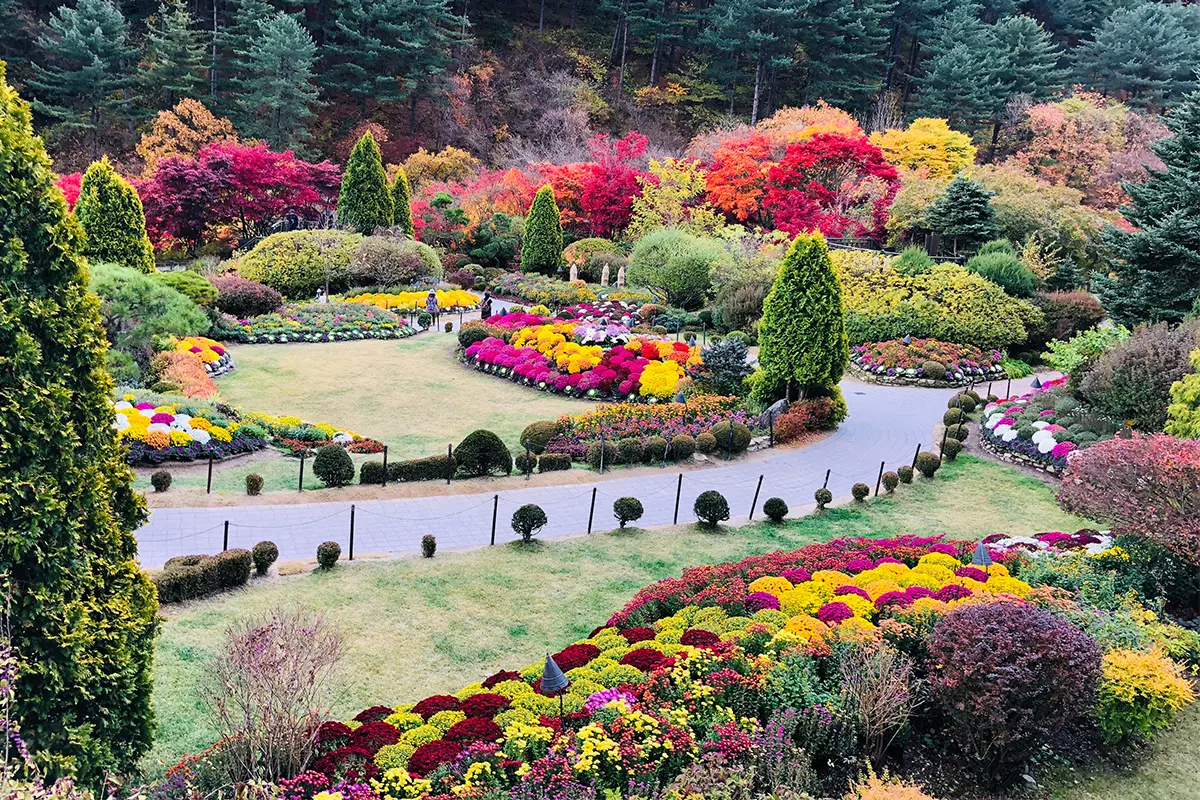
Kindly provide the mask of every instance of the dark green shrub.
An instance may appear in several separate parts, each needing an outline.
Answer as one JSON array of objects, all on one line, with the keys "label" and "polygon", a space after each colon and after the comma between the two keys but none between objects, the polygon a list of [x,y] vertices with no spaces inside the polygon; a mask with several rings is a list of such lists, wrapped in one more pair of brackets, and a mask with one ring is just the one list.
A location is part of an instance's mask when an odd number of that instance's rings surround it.
[{"label": "dark green shrub", "polygon": [[156,272],[151,274],[153,278],[182,294],[198,306],[205,307],[212,305],[218,299],[218,291],[212,283],[197,273],[187,270],[177,270],[170,272]]},{"label": "dark green shrub", "polygon": [[882,479],[882,483],[885,489],[888,494],[894,493],[900,481],[898,472],[888,471],[883,474]]},{"label": "dark green shrub", "polygon": [[871,491],[871,487],[864,483],[855,483],[852,488],[852,495],[856,502],[863,502],[866,498],[870,496]]},{"label": "dark green shrub", "polygon": [[272,541],[262,541],[254,545],[251,552],[256,575],[264,576],[268,573],[270,566],[278,559],[279,553],[278,548]]},{"label": "dark green shrub", "polygon": [[933,267],[935,263],[923,247],[912,246],[904,249],[891,264],[892,268],[904,275],[918,275]]},{"label": "dark green shrub", "polygon": [[571,457],[566,454],[561,454],[547,453],[540,456],[538,460],[539,472],[544,473],[554,471],[569,470],[572,465]]},{"label": "dark green shrub", "polygon": [[518,473],[522,475],[529,475],[533,473],[538,463],[538,457],[531,453],[521,452],[514,458],[514,466]]},{"label": "dark green shrub", "polygon": [[536,533],[547,524],[548,520],[544,511],[537,504],[526,504],[517,509],[512,516],[511,523],[512,529],[520,536],[523,543],[528,544]]},{"label": "dark green shrub", "polygon": [[609,441],[605,441],[601,450],[601,443],[597,441],[588,446],[585,459],[589,466],[599,469],[601,465],[601,455],[603,451],[603,464],[606,469],[621,463],[621,455],[617,446]]},{"label": "dark green shrub", "polygon": [[378,485],[384,483],[385,471],[382,461],[368,461],[362,463],[359,468],[359,480],[360,484],[371,484]]},{"label": "dark green shrub", "polygon": [[1031,423],[1025,423],[1018,426],[1017,430],[1018,438],[1024,441],[1030,441],[1037,430]]},{"label": "dark green shrub", "polygon": [[921,451],[918,455],[916,461],[916,468],[926,479],[932,479],[942,464],[939,458],[936,454],[926,451]]},{"label": "dark green shrub", "polygon": [[426,534],[422,537],[421,544],[421,550],[424,558],[432,558],[435,554],[437,545],[435,536],[431,534]]},{"label": "dark green shrub", "polygon": [[644,448],[644,460],[649,463],[661,462],[665,459],[669,446],[667,441],[663,437],[657,436],[651,436],[646,440]]},{"label": "dark green shrub", "polygon": [[776,497],[771,497],[763,504],[763,511],[772,522],[778,523],[782,522],[788,513],[789,509],[786,503],[783,499]]},{"label": "dark green shrub", "polygon": [[896,472],[900,483],[907,484],[912,484],[914,473],[913,467],[905,465],[898,468]]},{"label": "dark green shrub", "polygon": [[947,403],[948,409],[959,409],[968,414],[974,411],[977,404],[976,399],[966,392],[960,392],[952,396]]},{"label": "dark green shrub", "polygon": [[979,394],[976,390],[972,389],[968,389],[965,393],[966,395],[970,396],[977,406],[981,403],[981,398]]},{"label": "dark green shrub", "polygon": [[389,463],[388,468],[388,481],[413,482],[435,480],[444,480],[454,475],[457,468],[454,458],[444,455],[439,455],[425,458]]},{"label": "dark green shrub", "polygon": [[157,470],[151,474],[151,484],[156,492],[164,492],[168,490],[172,483],[172,477],[171,473],[165,470]]},{"label": "dark green shrub", "polygon": [[90,268],[90,290],[101,298],[100,312],[102,325],[113,347],[131,353],[147,353],[173,336],[179,338],[206,333],[212,324],[206,314],[182,294],[147,275],[133,269],[105,263],[91,263]]},{"label": "dark green shrub", "polygon": [[560,211],[555,202],[554,190],[549,184],[538,190],[530,207],[525,226],[525,237],[521,255],[521,271],[554,276],[561,268],[563,263],[563,236]]},{"label": "dark green shrub", "polygon": [[942,457],[948,460],[953,461],[962,450],[963,446],[960,440],[953,438],[948,438],[941,446]]},{"label": "dark green shrub", "polygon": [[497,435],[487,430],[476,430],[466,436],[453,451],[453,457],[460,473],[468,477],[478,477],[492,475],[511,475],[513,466],[513,460],[509,449]]},{"label": "dark green shrub", "polygon": [[970,430],[966,425],[960,424],[950,427],[948,430],[948,439],[953,439],[959,441],[960,443],[968,438]]},{"label": "dark green shrub", "polygon": [[116,385],[130,385],[137,384],[142,375],[141,369],[131,355],[122,351],[111,349],[106,353],[105,360],[106,369]]},{"label": "dark green shrub", "polygon": [[432,324],[433,320],[432,314],[428,312],[422,311],[417,316],[416,321],[421,330],[428,330]]},{"label": "dark green shrub", "polygon": [[934,380],[943,380],[946,378],[947,370],[946,366],[940,362],[934,361],[924,361],[922,367],[924,377]]},{"label": "dark green shrub", "polygon": [[950,408],[943,416],[943,424],[947,426],[959,424],[965,420],[966,416],[961,408]]},{"label": "dark green shrub", "polygon": [[1032,297],[1037,287],[1037,279],[1033,272],[1023,265],[1018,257],[1009,253],[994,252],[974,256],[966,262],[966,269],[998,285],[1011,295],[1022,298]]},{"label": "dark green shrub", "polygon": [[695,447],[698,452],[706,455],[714,453],[718,447],[718,443],[714,434],[710,431],[699,434],[695,439]]},{"label": "dark green shrub", "polygon": [[[718,423],[710,431],[716,442],[716,452],[723,455],[729,451],[731,443],[731,424],[729,420],[725,420]],[[750,429],[744,423],[734,422],[732,426],[732,452],[736,454],[744,452],[749,445],[752,437]]]},{"label": "dark green shrub", "polygon": [[411,186],[406,173],[403,167],[399,167],[390,191],[393,203],[394,225],[407,236],[415,239],[415,227],[412,215],[411,204]]},{"label": "dark green shrub", "polygon": [[993,239],[983,244],[976,253],[979,255],[984,255],[992,253],[1002,253],[1016,257],[1018,254],[1013,245],[1008,239]]},{"label": "dark green shrub", "polygon": [[827,505],[833,501],[833,496],[831,491],[826,488],[820,488],[814,494],[814,498],[816,502],[818,510],[823,510]]},{"label": "dark green shrub", "polygon": [[465,349],[476,343],[487,339],[491,335],[486,327],[479,325],[466,324],[459,330],[458,337],[458,343],[461,348]]},{"label": "dark green shrub", "polygon": [[199,597],[223,589],[244,585],[248,580],[254,565],[254,558],[251,551],[239,548],[225,551],[214,556],[197,555],[176,557],[168,560],[164,566],[163,571],[154,581],[159,588],[160,601],[165,603],[178,602]]},{"label": "dark green shrub", "polygon": [[748,347],[744,337],[730,337],[708,344],[702,351],[702,364],[693,374],[698,385],[706,392],[721,395],[737,395],[742,393],[743,381],[753,370],[748,361]]},{"label": "dark green shrub", "polygon": [[247,495],[256,496],[260,494],[264,484],[264,480],[262,476],[257,474],[252,473],[245,476],[245,484]]},{"label": "dark green shrub", "polygon": [[319,567],[324,570],[329,570],[333,568],[340,557],[341,553],[341,547],[337,542],[331,541],[326,541],[318,546],[316,554]]},{"label": "dark green shrub", "polygon": [[670,456],[673,461],[680,461],[688,459],[695,453],[697,444],[696,440],[688,434],[677,434],[671,439],[670,450]]},{"label": "dark green shrub", "polygon": [[641,518],[644,512],[643,505],[637,498],[629,497],[618,498],[614,503],[613,508],[614,515],[618,522],[621,529],[625,528],[626,524],[637,520]]},{"label": "dark green shrub", "polygon": [[312,465],[313,473],[327,486],[336,488],[348,485],[354,480],[354,464],[349,454],[340,445],[332,444],[320,448],[317,452]]},{"label": "dark green shrub", "polygon": [[970,250],[995,237],[997,230],[994,220],[994,211],[990,204],[991,193],[981,183],[959,174],[926,210],[925,221],[930,229],[948,239],[957,239],[960,248]]},{"label": "dark green shrub", "polygon": [[618,449],[620,453],[621,461],[626,464],[633,465],[639,464],[643,461],[644,455],[644,448],[640,439],[632,438],[621,439],[618,443]]},{"label": "dark green shrub", "polygon": [[558,433],[558,422],[548,420],[532,422],[525,427],[520,436],[520,444],[535,454],[542,454],[550,440]]},{"label": "dark green shrub", "polygon": [[718,523],[730,519],[730,512],[728,503],[722,494],[714,490],[708,490],[698,495],[694,503],[693,512],[701,523],[709,527],[716,527]]}]

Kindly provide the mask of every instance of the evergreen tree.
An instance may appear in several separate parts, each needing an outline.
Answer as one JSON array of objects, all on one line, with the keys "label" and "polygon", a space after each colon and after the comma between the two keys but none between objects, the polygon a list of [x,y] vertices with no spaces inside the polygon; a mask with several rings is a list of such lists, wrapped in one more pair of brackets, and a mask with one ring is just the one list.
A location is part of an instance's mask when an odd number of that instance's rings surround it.
[{"label": "evergreen tree", "polygon": [[368,235],[378,229],[392,227],[395,217],[392,197],[378,145],[369,129],[358,141],[350,154],[342,180],[337,209],[337,215],[340,226]]},{"label": "evergreen tree", "polygon": [[147,234],[143,206],[135,189],[115,172],[107,157],[90,165],[83,176],[74,212],[85,234],[84,254],[94,261],[110,262],[137,269],[145,273],[154,273],[155,265],[152,247]]},{"label": "evergreen tree", "polygon": [[136,49],[130,45],[128,24],[119,7],[111,0],[79,0],[75,7],[60,6],[46,23],[46,31],[38,40],[38,46],[45,55],[44,64],[34,64],[35,78],[30,82],[37,94],[33,102],[34,108],[61,123],[69,130],[81,131],[89,136],[93,161],[99,157],[101,128],[107,114],[123,106],[128,113],[128,99],[125,94],[129,87]]},{"label": "evergreen tree", "polygon": [[277,150],[292,149],[302,144],[310,138],[306,125],[315,115],[311,107],[318,103],[318,92],[313,82],[316,47],[310,35],[293,16],[277,12],[260,23],[258,32],[245,56],[245,76],[236,82],[240,89],[238,100],[246,120],[246,129],[251,135],[266,139]]},{"label": "evergreen tree", "polygon": [[857,111],[868,108],[880,90],[885,71],[885,62],[891,19],[896,7],[896,0],[818,0],[810,5],[799,32],[801,44],[807,57],[805,64],[806,86],[803,98],[806,104],[822,99],[836,106]]},{"label": "evergreen tree", "polygon": [[8,711],[32,753],[52,777],[74,772],[84,785],[98,786],[106,770],[131,773],[152,742],[151,672],[158,606],[153,586],[138,566],[134,530],[147,518],[144,502],[132,488],[132,474],[117,441],[97,298],[88,292],[81,230],[67,210],[40,138],[33,135],[30,109],[8,84],[0,63],[0,223],[0,290],[4,311],[0,316],[0,578],[9,599],[11,638],[20,673],[12,706]]},{"label": "evergreen tree", "polygon": [[401,229],[410,237],[415,238],[415,227],[411,207],[411,190],[407,174],[403,167],[400,166],[391,190],[394,210],[394,224]]},{"label": "evergreen tree", "polygon": [[793,65],[797,56],[796,34],[805,0],[729,0],[723,3],[713,3],[706,18],[707,30],[703,41],[723,55],[713,65],[713,77],[733,93],[739,80],[744,80],[751,88],[749,115],[752,125],[767,115],[767,98],[774,74]]},{"label": "evergreen tree", "polygon": [[991,193],[978,183],[966,177],[958,176],[948,185],[946,189],[925,212],[925,222],[931,230],[945,237],[957,240],[957,249],[970,251],[987,241],[997,238],[997,230],[994,220],[994,212],[990,203]]},{"label": "evergreen tree", "polygon": [[1177,321],[1183,319],[1200,299],[1200,92],[1187,95],[1167,121],[1173,135],[1150,146],[1166,166],[1162,171],[1152,170],[1144,182],[1123,185],[1132,202],[1123,215],[1136,230],[1131,233],[1110,227],[1104,237],[1114,256],[1111,275],[1095,275],[1094,282],[1100,299],[1114,321],[1129,326],[1145,321]]},{"label": "evergreen tree", "polygon": [[[1012,97],[1020,95],[1035,103],[1044,101],[1061,88],[1067,73],[1058,67],[1061,54],[1051,36],[1032,18],[1023,15],[1007,17],[992,28],[1003,59],[997,68],[997,77],[1003,89],[1005,104]],[[1002,123],[1002,108],[998,107],[994,116],[991,147],[993,155],[997,146]]]},{"label": "evergreen tree", "polygon": [[158,17],[150,20],[148,32],[148,65],[144,74],[144,84],[149,92],[159,94],[161,98],[159,108],[170,108],[182,98],[196,96],[203,85],[204,48],[199,31],[192,30],[192,19],[184,0],[168,0],[160,5]]},{"label": "evergreen tree", "polygon": [[791,397],[798,388],[802,396],[826,393],[840,382],[848,358],[849,350],[844,321],[841,285],[833,269],[824,237],[820,233],[798,235],[791,244],[764,304],[759,329],[759,360],[766,384],[786,389]]},{"label": "evergreen tree", "polygon": [[250,71],[250,50],[259,37],[262,23],[275,15],[276,11],[267,0],[226,0],[221,7],[227,10],[227,22],[219,26],[215,35],[217,54],[211,68],[215,73],[210,79],[216,84],[219,95],[210,99],[211,108],[225,113],[240,127],[252,122],[240,113],[245,108],[237,102],[241,88],[237,81]]},{"label": "evergreen tree", "polygon": [[563,263],[563,236],[560,211],[556,203],[553,188],[548,184],[538,190],[532,203],[526,220],[525,235],[521,258],[521,271],[553,275],[559,271]]},{"label": "evergreen tree", "polygon": [[917,97],[918,115],[924,117],[943,117],[955,128],[973,130],[993,121],[1008,95],[1000,73],[1005,63],[992,28],[978,19],[975,6],[963,6],[949,11],[939,19],[929,48],[930,55]]}]

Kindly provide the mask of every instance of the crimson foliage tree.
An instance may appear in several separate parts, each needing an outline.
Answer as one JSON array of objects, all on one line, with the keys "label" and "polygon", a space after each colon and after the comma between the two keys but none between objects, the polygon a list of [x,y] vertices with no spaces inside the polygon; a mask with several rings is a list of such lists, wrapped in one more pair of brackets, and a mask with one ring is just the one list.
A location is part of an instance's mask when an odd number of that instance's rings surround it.
[{"label": "crimson foliage tree", "polygon": [[641,172],[638,168],[642,161],[648,142],[647,137],[634,132],[614,142],[606,135],[598,135],[590,140],[592,160],[585,167],[585,173],[580,185],[580,206],[590,222],[592,236],[611,238],[627,226],[631,217],[633,199],[641,190],[637,179]]}]

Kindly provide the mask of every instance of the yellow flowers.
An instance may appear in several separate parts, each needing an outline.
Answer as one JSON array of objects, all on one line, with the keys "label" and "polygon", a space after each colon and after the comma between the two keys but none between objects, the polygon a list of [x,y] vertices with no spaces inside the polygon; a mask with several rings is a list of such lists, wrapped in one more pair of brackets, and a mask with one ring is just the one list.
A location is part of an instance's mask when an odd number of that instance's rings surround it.
[{"label": "yellow flowers", "polygon": [[[375,306],[382,309],[403,311],[412,310],[425,311],[428,292],[415,291],[390,294],[386,293],[367,293],[347,298],[346,302]],[[479,297],[473,293],[458,289],[438,290],[435,292],[439,309],[446,310],[464,308],[473,308],[479,304]]]},{"label": "yellow flowers", "polygon": [[792,583],[783,577],[765,576],[757,579],[750,584],[747,588],[749,593],[760,592],[768,593],[778,597],[793,588]]},{"label": "yellow flowers", "polygon": [[684,369],[678,362],[671,360],[651,361],[644,368],[641,379],[641,393],[646,396],[651,396],[661,399],[668,399],[674,395],[679,381],[684,375]]},{"label": "yellow flowers", "polygon": [[428,793],[431,789],[430,781],[413,777],[403,768],[391,768],[384,772],[382,778],[371,781],[371,786],[378,795],[385,800],[407,800],[420,797]]}]

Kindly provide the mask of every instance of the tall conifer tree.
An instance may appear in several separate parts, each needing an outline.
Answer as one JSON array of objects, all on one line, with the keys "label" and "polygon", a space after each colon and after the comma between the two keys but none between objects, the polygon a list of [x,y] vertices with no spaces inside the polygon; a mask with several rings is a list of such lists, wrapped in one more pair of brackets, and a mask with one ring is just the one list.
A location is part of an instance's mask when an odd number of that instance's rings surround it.
[{"label": "tall conifer tree", "polygon": [[144,84],[151,93],[158,95],[158,109],[172,108],[181,98],[198,96],[203,85],[204,47],[198,30],[193,30],[191,14],[183,0],[168,0],[160,5],[157,18],[152,20],[148,30],[148,50],[149,64],[144,74]]},{"label": "tall conifer tree", "polygon": [[411,189],[407,174],[403,167],[400,167],[392,186],[392,194],[395,225],[400,228],[410,237],[415,238],[415,227],[411,207]]},{"label": "tall conifer tree", "polygon": [[553,188],[547,184],[538,190],[531,205],[526,221],[525,234],[521,257],[521,266],[523,271],[552,275],[559,271],[563,263],[563,236],[560,211],[556,203]]},{"label": "tall conifer tree", "polygon": [[314,82],[314,65],[316,58],[316,47],[310,35],[293,16],[277,12],[259,24],[257,33],[244,57],[243,67],[246,74],[236,83],[239,87],[238,100],[249,133],[267,139],[275,150],[291,149],[300,146],[310,138],[306,125],[316,116],[312,107],[318,103],[318,92]]},{"label": "tall conifer tree", "polygon": [[366,131],[351,152],[343,177],[337,208],[338,221],[340,225],[368,235],[379,229],[392,226],[395,218],[391,190],[388,183],[379,148],[371,132]]},{"label": "tall conifer tree", "polygon": [[108,157],[90,165],[83,176],[74,211],[86,236],[83,253],[95,261],[112,262],[148,273],[156,270],[152,247],[147,234],[143,206],[135,189],[114,171]]}]

